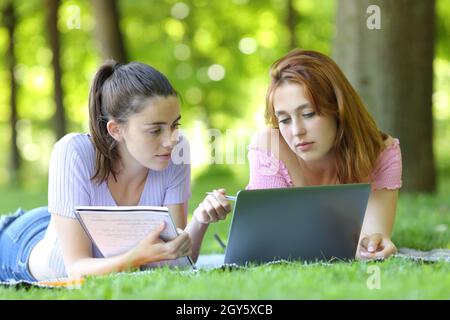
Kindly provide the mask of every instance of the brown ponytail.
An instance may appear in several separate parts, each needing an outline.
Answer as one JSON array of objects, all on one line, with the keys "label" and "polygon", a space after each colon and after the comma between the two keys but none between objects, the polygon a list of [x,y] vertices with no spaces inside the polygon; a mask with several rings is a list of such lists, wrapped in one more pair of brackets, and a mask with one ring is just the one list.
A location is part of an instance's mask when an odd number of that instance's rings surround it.
[{"label": "brown ponytail", "polygon": [[90,120],[89,125],[91,134],[96,151],[96,169],[92,179],[96,180],[99,182],[106,180],[107,174],[111,172],[115,178],[115,175],[112,164],[118,159],[118,154],[115,148],[116,142],[109,134],[107,130],[106,125],[108,118],[104,113],[102,109],[102,87],[104,82],[113,74],[114,70],[115,62],[110,60],[103,64],[96,74],[91,87],[89,97],[89,114]]}]

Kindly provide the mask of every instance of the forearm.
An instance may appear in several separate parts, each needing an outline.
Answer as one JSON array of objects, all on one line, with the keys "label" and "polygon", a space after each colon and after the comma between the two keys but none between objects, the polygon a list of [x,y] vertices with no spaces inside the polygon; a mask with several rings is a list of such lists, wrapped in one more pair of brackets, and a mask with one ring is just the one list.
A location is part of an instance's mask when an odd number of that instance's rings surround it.
[{"label": "forearm", "polygon": [[73,263],[67,270],[68,276],[72,278],[77,278],[88,275],[102,275],[110,273],[120,272],[149,263],[164,260],[164,257],[155,253],[152,257],[151,261],[147,259],[146,262],[140,259],[131,251],[115,256],[107,258],[93,258],[89,257],[80,259]]},{"label": "forearm", "polygon": [[376,192],[370,196],[363,223],[361,234],[365,234],[368,235],[378,233],[382,234],[382,236],[390,239],[395,219],[398,193],[395,191],[390,191],[385,190]]},{"label": "forearm", "polygon": [[365,217],[364,222],[362,229],[361,234],[369,235],[372,234],[379,233],[383,235],[383,237],[390,238],[392,233],[393,225],[395,217],[395,213],[394,215],[390,215],[382,217],[378,216],[369,216],[371,215]]},{"label": "forearm", "polygon": [[70,265],[67,269],[68,276],[72,278],[77,278],[88,275],[102,275],[110,273],[125,271],[130,268],[134,266],[132,261],[128,257],[126,254],[116,256],[107,258],[83,258],[76,261]]},{"label": "forearm", "polygon": [[192,242],[192,253],[191,257],[194,262],[196,262],[198,258],[200,251],[202,241],[208,227],[208,224],[203,224],[199,222],[193,217],[187,226],[185,230],[189,235],[190,238]]}]

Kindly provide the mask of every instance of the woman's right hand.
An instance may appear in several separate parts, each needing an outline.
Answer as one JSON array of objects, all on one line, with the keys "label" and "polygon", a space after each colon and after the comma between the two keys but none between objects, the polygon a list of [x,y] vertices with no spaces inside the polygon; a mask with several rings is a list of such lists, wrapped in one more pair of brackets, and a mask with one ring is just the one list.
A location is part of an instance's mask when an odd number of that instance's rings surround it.
[{"label": "woman's right hand", "polygon": [[226,198],[226,194],[225,189],[220,189],[212,191],[214,192],[205,197],[205,198],[194,211],[193,216],[199,223],[203,224],[207,224],[215,222],[222,220],[225,220],[227,215],[231,212],[231,207],[230,203]]},{"label": "woman's right hand", "polygon": [[173,260],[182,257],[192,255],[192,243],[188,233],[180,229],[177,229],[179,234],[176,238],[166,242],[160,239],[160,233],[164,230],[165,224],[163,222],[143,239],[132,249],[127,254],[127,260],[134,266],[139,266],[154,262],[166,260]]}]

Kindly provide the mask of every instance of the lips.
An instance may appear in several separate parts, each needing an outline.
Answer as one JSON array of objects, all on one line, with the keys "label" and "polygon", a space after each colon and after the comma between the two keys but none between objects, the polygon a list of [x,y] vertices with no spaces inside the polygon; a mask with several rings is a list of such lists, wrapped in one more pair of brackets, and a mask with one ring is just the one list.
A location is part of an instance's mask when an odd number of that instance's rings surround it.
[{"label": "lips", "polygon": [[166,161],[171,159],[171,152],[167,153],[156,155],[157,158],[161,160]]},{"label": "lips", "polygon": [[315,143],[313,142],[303,142],[296,144],[296,149],[300,150],[302,152],[307,152],[311,149],[313,144]]},{"label": "lips", "polygon": [[296,144],[296,147],[301,147],[314,143],[312,142],[303,142]]}]

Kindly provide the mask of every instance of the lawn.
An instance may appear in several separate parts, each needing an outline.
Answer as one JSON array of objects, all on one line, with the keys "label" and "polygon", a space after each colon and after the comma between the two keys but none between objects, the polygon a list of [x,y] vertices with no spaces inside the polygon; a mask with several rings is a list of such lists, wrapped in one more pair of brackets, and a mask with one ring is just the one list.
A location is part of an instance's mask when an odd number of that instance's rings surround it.
[{"label": "lawn", "polygon": [[[252,267],[247,269],[198,271],[194,272],[164,269],[154,270],[138,274],[127,274],[89,277],[80,290],[30,288],[29,290],[0,287],[0,299],[450,299],[450,263],[421,263],[396,257],[382,262],[318,263],[287,263]],[[393,240],[397,247],[406,247],[424,250],[435,248],[450,248],[450,199],[446,193],[450,186],[450,175],[439,181],[439,191],[436,195],[410,194],[401,193],[393,235]],[[226,188],[230,195],[245,187],[246,172],[232,172],[217,168],[212,172],[206,172],[198,176],[193,183],[193,196],[190,204],[191,212],[207,191],[221,186]],[[44,186],[41,192],[26,192],[14,189],[0,189],[0,200],[5,212],[12,211],[20,205],[26,210],[46,203],[46,192]],[[230,219],[211,227],[206,235],[202,248],[202,253],[219,253],[223,250],[215,241],[212,236],[215,231],[226,241]],[[375,274],[379,274],[379,280],[374,288],[372,280]]]}]

